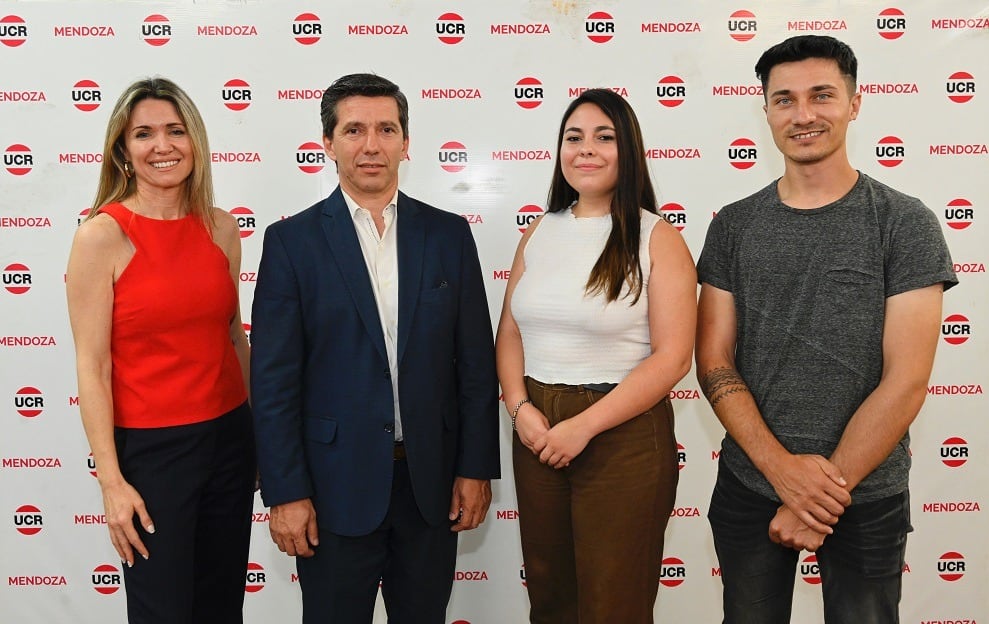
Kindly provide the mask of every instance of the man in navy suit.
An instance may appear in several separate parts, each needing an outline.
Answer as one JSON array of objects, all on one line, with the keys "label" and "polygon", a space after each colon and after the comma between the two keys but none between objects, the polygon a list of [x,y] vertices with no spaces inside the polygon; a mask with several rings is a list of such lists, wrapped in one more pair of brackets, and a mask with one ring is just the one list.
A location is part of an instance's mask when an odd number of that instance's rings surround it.
[{"label": "man in navy suit", "polygon": [[477,249],[466,221],[398,192],[398,164],[408,156],[408,102],[395,83],[369,73],[338,78],[323,94],[321,110],[325,150],[337,166],[339,186],[327,199],[266,229],[252,316],[252,393],[263,500],[271,507],[269,532],[281,551],[297,558],[304,622],[370,624],[379,583],[391,623],[443,624],[454,577],[458,531],[474,529],[484,520],[491,498],[490,479],[500,477],[497,388],[491,327]]}]

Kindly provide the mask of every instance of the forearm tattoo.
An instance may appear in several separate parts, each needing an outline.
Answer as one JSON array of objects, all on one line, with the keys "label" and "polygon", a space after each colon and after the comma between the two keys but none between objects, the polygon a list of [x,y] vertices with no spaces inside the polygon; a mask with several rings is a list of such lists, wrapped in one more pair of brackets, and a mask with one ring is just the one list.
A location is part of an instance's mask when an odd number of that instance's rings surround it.
[{"label": "forearm tattoo", "polygon": [[751,392],[735,368],[723,367],[711,369],[701,380],[702,390],[713,408],[722,399],[729,395],[741,392]]}]

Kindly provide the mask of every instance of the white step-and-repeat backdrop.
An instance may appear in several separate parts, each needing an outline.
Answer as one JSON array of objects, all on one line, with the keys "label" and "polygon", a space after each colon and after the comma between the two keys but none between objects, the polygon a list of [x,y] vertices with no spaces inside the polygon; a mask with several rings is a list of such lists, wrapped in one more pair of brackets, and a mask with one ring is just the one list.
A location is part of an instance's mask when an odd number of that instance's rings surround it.
[{"label": "white step-and-repeat backdrop", "polygon": [[[989,6],[978,0],[791,1],[735,0],[689,2],[549,0],[325,2],[178,0],[171,2],[0,2],[0,371],[0,622],[111,622],[125,619],[120,567],[107,538],[100,493],[79,419],[74,356],[64,300],[64,269],[72,235],[94,194],[107,116],[120,91],[135,79],[156,73],[176,80],[195,99],[209,127],[218,204],[239,216],[244,253],[241,299],[247,325],[264,227],[325,197],[336,184],[334,169],[321,150],[318,109],[321,89],[341,74],[370,70],[396,81],[410,98],[411,159],[403,165],[403,190],[468,219],[478,242],[493,320],[497,318],[519,232],[543,209],[554,156],[556,127],[567,102],[588,86],[612,87],[632,102],[644,129],[650,167],[664,210],[698,256],[712,213],[778,177],[783,168],[763,119],[761,90],[752,69],[763,49],[795,33],[831,34],[850,43],[860,59],[862,114],[850,128],[849,151],[855,167],[924,201],[940,219],[962,284],[945,296],[941,343],[925,406],[913,428],[912,534],[904,577],[903,621],[912,624],[989,622],[987,514],[987,306],[989,126],[985,89],[989,80]],[[656,614],[662,622],[720,622],[720,573],[705,519],[722,431],[690,374],[674,391],[682,470],[676,508],[669,529]],[[526,621],[527,605],[510,460],[509,425],[503,422],[503,471],[486,524],[462,538],[449,623],[498,624]],[[301,608],[293,562],[272,547],[260,498],[245,585],[247,622],[297,621]],[[812,554],[800,556],[794,622],[821,623],[818,569]]]}]

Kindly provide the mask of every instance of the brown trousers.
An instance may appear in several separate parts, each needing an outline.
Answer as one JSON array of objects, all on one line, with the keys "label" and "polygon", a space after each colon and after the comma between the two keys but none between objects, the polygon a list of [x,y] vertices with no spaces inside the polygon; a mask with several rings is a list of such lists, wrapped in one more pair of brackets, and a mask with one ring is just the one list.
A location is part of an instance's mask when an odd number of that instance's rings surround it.
[{"label": "brown trousers", "polygon": [[[531,604],[530,621],[535,624],[652,624],[661,566],[665,528],[674,505],[678,471],[672,407],[666,397],[650,410],[593,438],[568,467],[558,470],[543,464],[514,436],[513,456],[526,584]],[[527,377],[527,389],[533,404],[545,414],[551,426],[581,412],[605,395],[582,387],[542,383]]]}]

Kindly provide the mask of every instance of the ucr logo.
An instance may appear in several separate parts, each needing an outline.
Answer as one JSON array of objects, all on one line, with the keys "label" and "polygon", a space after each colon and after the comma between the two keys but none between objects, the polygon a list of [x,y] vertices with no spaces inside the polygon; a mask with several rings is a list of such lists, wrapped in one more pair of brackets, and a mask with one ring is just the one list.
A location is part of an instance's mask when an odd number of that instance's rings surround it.
[{"label": "ucr logo", "polygon": [[957,552],[950,551],[941,555],[937,563],[937,568],[938,574],[943,581],[953,582],[962,578],[965,572],[965,561],[963,555]]},{"label": "ucr logo", "polygon": [[659,104],[668,107],[676,107],[682,104],[685,98],[686,92],[683,80],[677,76],[666,76],[660,79],[656,90]]},{"label": "ucr logo", "polygon": [[527,587],[526,575],[525,570],[525,565],[523,564],[520,568],[519,572],[519,576],[521,580],[521,583],[523,587]]},{"label": "ucr logo", "polygon": [[146,17],[143,22],[141,30],[143,40],[148,44],[155,47],[163,46],[169,42],[172,34],[172,27],[167,17],[159,14],[153,14]]},{"label": "ucr logo", "polygon": [[92,580],[94,590],[99,593],[105,595],[113,594],[119,590],[121,583],[121,575],[119,569],[112,565],[108,564],[102,564],[93,569]]},{"label": "ucr logo", "polygon": [[221,92],[221,98],[225,106],[229,109],[235,111],[242,111],[249,107],[251,103],[251,89],[249,84],[245,81],[241,79],[231,79],[225,83]]},{"label": "ucr logo", "polygon": [[5,289],[10,293],[19,295],[27,292],[31,287],[32,282],[30,270],[26,265],[19,263],[13,263],[6,266],[2,275],[2,282]]},{"label": "ucr logo", "polygon": [[89,214],[91,209],[87,207],[81,211],[77,217],[77,225],[81,225],[83,221],[85,221]]},{"label": "ucr logo", "polygon": [[320,172],[323,168],[325,164],[326,156],[322,144],[315,142],[308,142],[299,146],[296,153],[296,160],[300,170],[308,174],[312,174]]},{"label": "ucr logo", "polygon": [[25,175],[31,171],[33,167],[33,156],[29,147],[22,144],[12,144],[6,148],[3,158],[5,169],[13,175],[21,176]]},{"label": "ucr logo", "polygon": [[17,413],[26,418],[32,418],[38,416],[43,412],[44,404],[43,396],[40,390],[34,387],[27,386],[21,388],[15,393],[14,404]]},{"label": "ucr logo", "polygon": [[242,206],[238,206],[230,210],[230,214],[234,215],[238,224],[240,231],[240,236],[242,239],[250,236],[255,232],[256,226],[256,220],[253,211],[246,207]]},{"label": "ucr logo", "polygon": [[461,171],[465,168],[468,161],[468,155],[465,147],[462,143],[455,141],[448,141],[441,146],[438,153],[438,158],[441,168],[448,172],[457,172]]},{"label": "ucr logo", "polygon": [[251,335],[251,324],[244,322],[242,322],[242,326],[247,337],[249,343],[250,343]]},{"label": "ucr logo", "polygon": [[14,15],[7,15],[0,19],[0,43],[9,47],[17,47],[23,44],[28,36],[26,23],[21,17]]},{"label": "ucr logo", "polygon": [[684,562],[680,559],[676,557],[667,557],[662,560],[662,564],[659,583],[667,587],[676,587],[680,585],[685,581],[686,575],[686,568]]},{"label": "ucr logo", "polygon": [[969,456],[969,450],[967,441],[959,437],[950,437],[943,441],[940,450],[941,461],[947,466],[953,468],[959,467],[966,463]]},{"label": "ucr logo", "polygon": [[520,233],[524,233],[531,222],[544,213],[544,211],[540,206],[529,204],[523,206],[517,211],[516,222]]},{"label": "ucr logo", "polygon": [[660,207],[660,214],[679,231],[683,231],[686,225],[687,217],[684,207],[680,204],[671,202],[665,204]]},{"label": "ucr logo", "polygon": [[585,21],[585,31],[589,40],[595,43],[605,43],[611,40],[615,33],[615,25],[613,17],[608,12],[598,11],[590,14]]},{"label": "ucr logo", "polygon": [[43,518],[40,509],[32,505],[22,505],[15,510],[14,517],[14,526],[19,533],[30,536],[39,533],[43,527]]},{"label": "ucr logo", "polygon": [[260,564],[253,562],[249,562],[247,568],[245,586],[245,592],[250,593],[255,593],[260,591],[264,588],[266,580],[266,575],[263,568]]},{"label": "ucr logo", "polygon": [[800,573],[803,580],[807,583],[813,585],[819,585],[822,581],[820,575],[820,568],[815,554],[809,554],[800,564]]},{"label": "ucr logo", "polygon": [[969,72],[959,71],[950,75],[946,83],[946,91],[948,99],[956,103],[965,103],[969,101],[974,97],[976,89],[974,78]]},{"label": "ucr logo", "polygon": [[880,12],[876,21],[878,33],[882,38],[889,40],[899,39],[904,33],[906,26],[906,20],[902,11],[896,8],[887,8]]},{"label": "ucr logo", "polygon": [[456,13],[449,12],[443,14],[438,17],[435,25],[436,32],[440,41],[446,44],[452,45],[460,43],[464,39],[465,33],[465,25],[462,16]]},{"label": "ucr logo", "polygon": [[92,477],[97,478],[98,476],[94,457],[92,453],[89,453],[87,460],[87,467]]},{"label": "ucr logo", "polygon": [[297,16],[294,20],[292,26],[292,32],[296,41],[300,44],[305,45],[313,45],[321,39],[322,31],[322,25],[319,17],[312,13],[304,13]]},{"label": "ucr logo", "polygon": [[901,164],[905,156],[905,150],[902,140],[895,136],[887,136],[880,139],[876,146],[876,150],[877,162],[884,167],[895,167]]},{"label": "ucr logo", "polygon": [[974,218],[974,210],[970,201],[964,198],[956,198],[948,202],[945,212],[946,223],[950,228],[958,230],[965,229],[970,226]]},{"label": "ucr logo", "polygon": [[971,326],[968,318],[960,314],[951,314],[942,321],[941,333],[946,343],[953,345],[959,345],[967,341],[971,335]]},{"label": "ucr logo", "polygon": [[754,166],[757,161],[757,153],[756,144],[751,140],[747,138],[738,138],[731,143],[728,150],[728,158],[731,165],[735,168],[741,170],[745,170]]},{"label": "ucr logo", "polygon": [[544,92],[541,81],[534,77],[524,77],[517,82],[515,88],[514,95],[517,105],[524,109],[533,109],[539,106],[543,102],[544,96]]},{"label": "ucr logo", "polygon": [[687,458],[685,448],[682,444],[678,442],[677,445],[677,453],[678,469],[681,470],[685,467]]},{"label": "ucr logo", "polygon": [[91,80],[85,79],[77,82],[73,87],[71,97],[75,107],[81,111],[90,112],[98,108],[102,102],[101,92],[98,84]]},{"label": "ucr logo", "polygon": [[745,42],[755,38],[757,31],[757,25],[756,16],[751,12],[747,10],[737,10],[730,15],[728,21],[728,32],[733,39],[740,42]]}]

